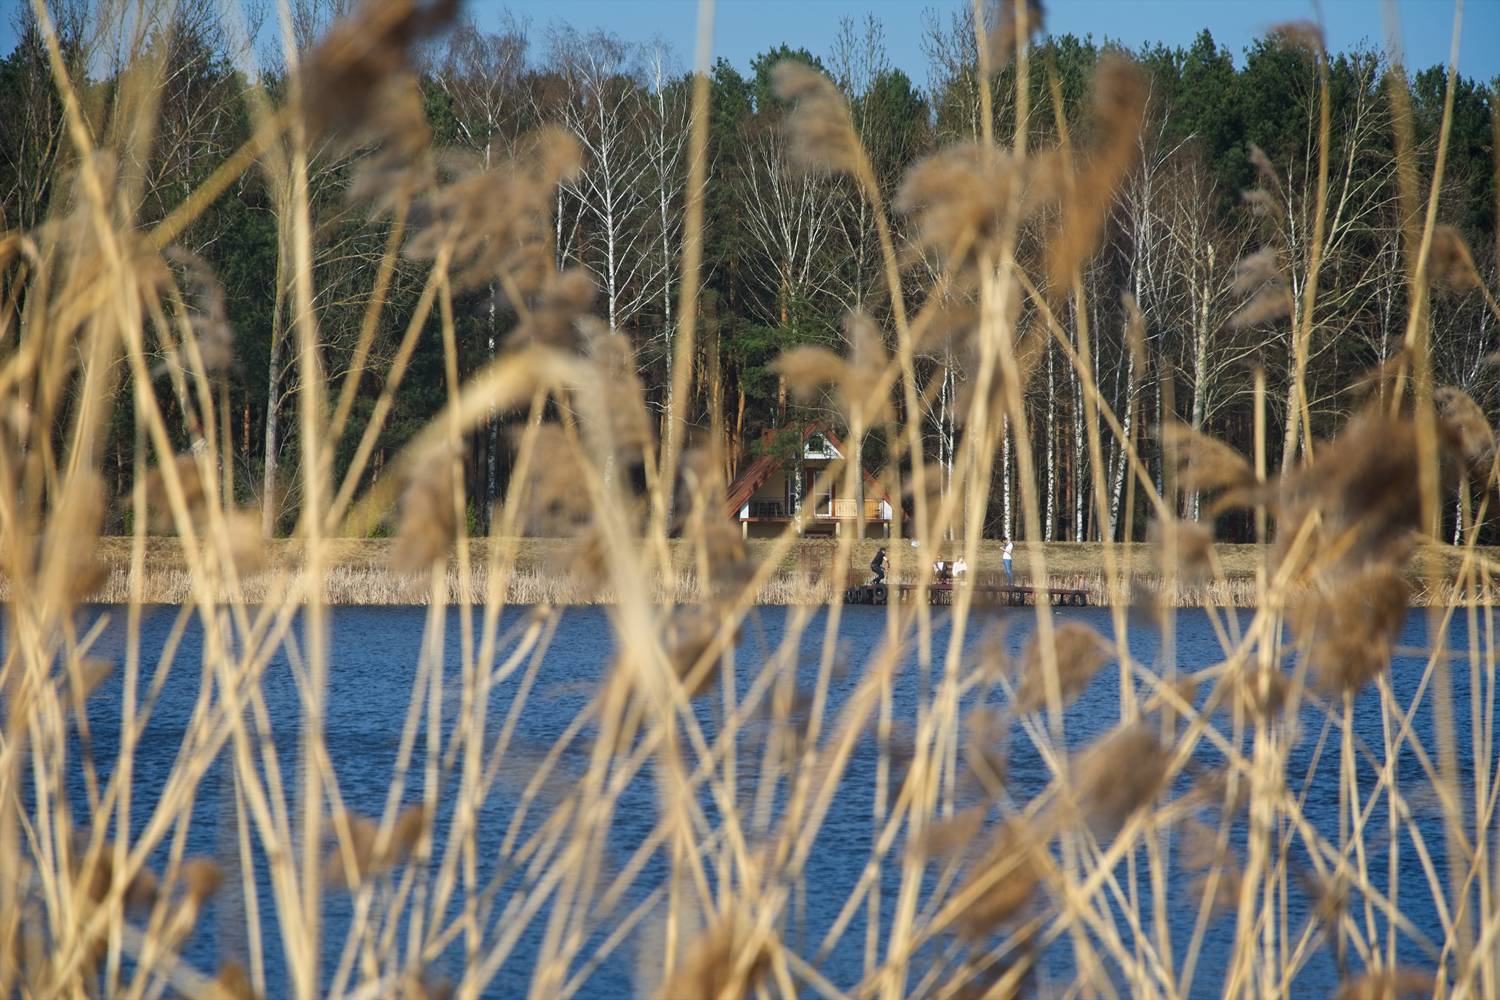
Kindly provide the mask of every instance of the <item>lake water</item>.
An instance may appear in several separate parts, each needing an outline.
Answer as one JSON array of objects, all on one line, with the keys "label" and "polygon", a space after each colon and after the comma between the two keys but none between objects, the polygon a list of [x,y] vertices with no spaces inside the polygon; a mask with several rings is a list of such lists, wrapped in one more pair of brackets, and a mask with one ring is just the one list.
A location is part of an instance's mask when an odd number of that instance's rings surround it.
[{"label": "lake water", "polygon": [[[326,741],[346,805],[377,816],[385,802],[423,639],[426,608],[334,608]],[[862,739],[808,863],[805,906],[782,932],[803,956],[810,956],[858,880],[872,841],[871,798],[877,753],[874,739]],[[606,611],[597,607],[562,611],[554,640],[514,739],[519,759],[532,759],[549,748],[588,701],[611,660],[612,636]],[[195,620],[189,624],[136,759],[134,823],[142,824],[175,759],[200,691],[200,633]],[[1287,773],[1292,794],[1306,796],[1305,815],[1331,841],[1338,842],[1338,732],[1326,730],[1323,714],[1307,709]],[[187,839],[188,854],[215,856],[231,866],[235,855],[232,777],[225,753],[203,780]],[[197,968],[213,971],[221,957],[243,956],[246,941],[233,876],[185,950]],[[299,699],[292,672],[283,654],[269,666],[262,685],[284,774],[295,776]],[[833,706],[837,710],[884,637],[886,609],[850,607],[840,627],[841,659],[852,668],[834,681]],[[1067,742],[1080,747],[1117,724],[1118,672],[1111,664],[1066,713]],[[658,805],[648,770],[623,797],[611,833],[606,864],[619,867],[655,824]],[[1441,824],[1421,762],[1409,748],[1399,757],[1398,774],[1437,872],[1448,872]],[[1410,837],[1401,838],[1400,907],[1418,931],[1441,944],[1441,924]],[[94,759],[106,781],[118,746],[121,681],[118,668],[89,704]],[[485,805],[479,840],[480,884],[495,871],[501,839],[518,800],[520,782],[501,780]],[[736,656],[743,672],[762,662],[783,642],[793,610],[759,608],[746,624]],[[1178,616],[1175,643],[1179,668],[1190,671],[1222,660],[1221,647],[1203,611]],[[629,941],[598,966],[578,995],[598,998],[631,997],[639,965],[638,947]],[[1373,685],[1355,701],[1355,731],[1370,751],[1356,767],[1362,787],[1372,789],[1384,739]],[[1218,996],[1233,934],[1232,916],[1211,924],[1192,994]],[[863,905],[843,942],[818,968],[833,983],[848,988],[861,977],[865,934]],[[1022,802],[1045,786],[1048,777],[1037,753],[1014,726],[1007,787]],[[486,996],[524,995],[546,912],[527,929],[520,951],[503,966]],[[262,858],[257,873],[271,995],[286,995],[278,932]],[[172,632],[176,608],[148,612],[143,628],[142,693]],[[1178,964],[1192,931],[1196,902],[1180,876],[1169,887],[1174,950]],[[1295,984],[1297,995],[1329,995],[1339,978],[1331,950],[1320,947]],[[94,654],[119,663],[124,654],[124,608],[89,608],[84,619],[107,618]],[[1386,805],[1382,798],[1372,814],[1366,862],[1383,890],[1387,868]],[[1472,760],[1467,663],[1459,658],[1453,671],[1462,762]],[[1043,992],[1070,979],[1066,936],[1046,953],[1036,986]],[[1395,663],[1391,683],[1402,706],[1412,702],[1425,661],[1408,654]],[[899,673],[894,700],[897,721],[913,719],[922,681],[913,667]],[[351,914],[348,895],[329,893],[324,914],[328,940],[341,944]],[[1160,636],[1149,627],[1132,627],[1130,645],[1136,660],[1159,668]],[[810,685],[823,633],[821,611],[803,634],[801,675]],[[659,853],[640,873],[631,895],[640,900],[663,880],[667,865]],[[461,635],[455,610],[446,619],[446,661],[449,678],[456,677]],[[497,732],[520,681],[514,678],[495,690],[489,725]],[[882,922],[891,919],[899,883],[896,864],[886,864]],[[1401,643],[1414,650],[1427,647],[1425,616],[1412,615]],[[1419,743],[1432,750],[1433,714],[1426,700],[1414,716]],[[1087,621],[1109,633],[1108,611],[1068,608],[1059,617]],[[1427,969],[1435,960],[1403,934],[1401,959]],[[1018,651],[1032,625],[1026,610],[1004,641]],[[423,743],[419,740],[407,800],[419,801]],[[752,766],[760,737],[752,728],[742,742],[742,767]],[[1294,939],[1306,920],[1299,893],[1287,917]],[[1458,615],[1449,642],[1459,652],[1467,650],[1466,622]],[[940,664],[947,640],[946,618],[938,618],[933,660]],[[457,687],[451,684],[442,715],[447,727],[457,713]],[[986,616],[972,623],[971,645],[999,619]],[[1315,779],[1304,788],[1302,776],[1317,753],[1322,754]],[[717,711],[704,703],[698,716],[711,734]],[[629,898],[596,935],[597,944],[629,907]],[[456,946],[436,967],[451,972],[462,950]],[[73,767],[75,809],[84,805],[82,781]],[[1201,751],[1202,768],[1222,768],[1222,757]],[[564,765],[580,772],[586,750],[580,748]],[[507,611],[502,633],[529,612]],[[328,945],[324,974],[337,963],[336,949]],[[1142,897],[1140,911],[1149,921],[1150,897]],[[1363,926],[1363,906],[1357,903],[1350,911]],[[443,815],[436,831],[441,840],[450,817]]]}]

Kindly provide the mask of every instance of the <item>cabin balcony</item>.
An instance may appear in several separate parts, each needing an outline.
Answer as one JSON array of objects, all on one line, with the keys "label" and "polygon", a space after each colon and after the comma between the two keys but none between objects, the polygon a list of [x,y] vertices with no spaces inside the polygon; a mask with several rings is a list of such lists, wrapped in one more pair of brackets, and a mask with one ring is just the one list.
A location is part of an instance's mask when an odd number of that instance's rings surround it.
[{"label": "cabin balcony", "polygon": [[852,519],[862,517],[867,521],[879,521],[888,520],[888,507],[882,500],[868,499],[863,500],[837,498],[821,503],[814,514],[819,517],[829,517],[843,519]]},{"label": "cabin balcony", "polygon": [[[892,518],[892,507],[887,501],[875,499],[831,498],[823,497],[805,502],[802,509],[800,531],[805,536],[838,536],[863,521],[868,537],[889,537]],[[737,517],[744,537],[766,537],[779,534],[784,525],[796,519],[785,502],[778,500],[749,500],[741,507]]]}]

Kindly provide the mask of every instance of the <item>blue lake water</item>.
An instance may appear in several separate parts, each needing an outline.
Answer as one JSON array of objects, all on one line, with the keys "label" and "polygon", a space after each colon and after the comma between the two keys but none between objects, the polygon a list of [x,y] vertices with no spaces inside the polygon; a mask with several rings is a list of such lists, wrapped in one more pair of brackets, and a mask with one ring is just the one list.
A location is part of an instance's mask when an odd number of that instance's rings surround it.
[{"label": "blue lake water", "polygon": [[[326,733],[343,800],[353,810],[378,816],[389,790],[428,615],[426,608],[334,608]],[[781,930],[786,941],[809,958],[855,886],[874,839],[871,809],[877,753],[874,738],[862,738],[808,862],[804,894]],[[534,761],[555,742],[586,704],[611,663],[613,645],[608,613],[596,607],[561,611],[557,632],[514,736],[517,761]],[[190,963],[211,972],[222,958],[242,958],[246,939],[237,887],[232,771],[225,752],[202,780],[187,838],[187,853],[219,858],[233,875],[185,950]],[[201,689],[201,633],[196,620],[189,622],[136,758],[133,823],[143,824],[181,747]],[[1338,732],[1309,707],[1286,776],[1291,793],[1307,797],[1303,812],[1329,841],[1339,840]],[[886,635],[886,609],[845,608],[839,632],[839,658],[849,668],[834,677],[831,705],[836,713]],[[299,695],[284,652],[268,666],[262,687],[281,765],[289,783],[297,773]],[[659,804],[649,769],[623,794],[609,838],[606,876],[617,870],[656,825]],[[1066,713],[1067,742],[1081,748],[1119,720],[1118,670],[1110,664]],[[1443,827],[1422,763],[1408,748],[1396,767],[1433,864],[1448,882]],[[500,846],[526,774],[501,779],[484,805],[477,844],[480,885],[498,870]],[[1441,944],[1442,933],[1429,885],[1409,837],[1400,841],[1399,907],[1420,933]],[[92,754],[103,782],[109,779],[120,733],[121,672],[118,668],[89,704]],[[746,623],[736,654],[742,681],[783,643],[794,610],[759,608]],[[1219,662],[1224,653],[1204,611],[1189,611],[1176,617],[1175,646],[1178,669],[1193,670]],[[633,997],[642,955],[632,940],[603,960],[577,995],[600,998]],[[1355,732],[1364,745],[1356,770],[1363,789],[1373,788],[1384,741],[1376,692],[1372,685],[1355,702]],[[1234,925],[1227,915],[1211,924],[1191,992],[1197,997],[1220,994]],[[1047,770],[1018,727],[1012,727],[1007,788],[1022,803],[1047,785]],[[497,997],[524,995],[545,925],[545,909],[485,994]],[[864,906],[841,943],[818,968],[841,988],[860,981],[864,954]],[[262,857],[256,872],[271,995],[286,995],[281,946]],[[141,693],[144,697],[178,614],[176,608],[150,610],[143,624]],[[446,619],[444,728],[450,727],[458,711],[461,630],[456,609]],[[1460,657],[1452,669],[1464,787],[1472,786],[1468,664]],[[1179,964],[1193,928],[1197,898],[1178,876],[1169,885],[1173,951]],[[1329,995],[1340,978],[1332,950],[1319,947],[1294,985],[1297,995]],[[330,891],[325,904],[325,977],[336,964],[351,910],[348,895]],[[89,608],[81,625],[107,617],[93,654],[119,663],[124,657],[124,608]],[[667,860],[658,852],[615,913],[601,915],[593,945],[666,876]],[[899,673],[893,698],[898,731],[913,720],[925,681],[911,665]],[[1384,890],[1387,866],[1385,799],[1373,811],[1365,861]],[[1069,982],[1071,961],[1066,935],[1048,950],[1036,976],[1039,990]],[[1033,620],[1028,610],[1008,619],[985,615],[972,622],[969,649],[1000,620],[1015,623],[1003,641],[1014,654],[1023,645]],[[1406,654],[1393,665],[1392,686],[1401,705],[1412,702],[1426,660]],[[799,678],[810,688],[824,635],[820,611],[802,634]],[[1136,660],[1160,670],[1161,635],[1133,624],[1129,645]],[[487,725],[497,734],[520,681],[517,675],[495,689]],[[741,742],[741,769],[752,770],[766,735],[764,726],[748,728]],[[1430,697],[1415,713],[1416,740],[1436,757]],[[883,924],[891,919],[899,883],[898,863],[884,866]],[[1412,615],[1400,643],[1414,650],[1428,647],[1426,616]],[[405,800],[418,802],[425,741],[418,738]],[[1422,968],[1433,968],[1434,958],[1403,934],[1400,958]],[[1111,630],[1107,610],[1067,609],[1055,613]],[[1294,940],[1306,920],[1306,898],[1295,891],[1287,917]],[[582,744],[564,756],[562,779],[581,774],[588,749]],[[74,809],[85,813],[83,781],[75,760],[70,772]],[[1458,615],[1448,638],[1455,652],[1467,652],[1466,622]],[[937,617],[933,657],[940,665],[949,635],[945,617]],[[1206,747],[1198,752],[1199,772],[1223,769],[1223,757]],[[453,974],[463,952],[459,943],[435,964],[435,972]],[[713,698],[696,708],[710,737],[717,723]],[[1150,921],[1149,882],[1143,875],[1140,912]],[[502,634],[530,613],[520,609],[506,612]],[[1316,778],[1304,786],[1303,776],[1315,754],[1320,754]],[[452,817],[443,813],[435,831],[440,843]],[[1363,928],[1363,907],[1357,900],[1351,911]],[[1384,942],[1384,920],[1377,914],[1378,941]],[[939,950],[957,947],[948,939],[931,946]]]}]

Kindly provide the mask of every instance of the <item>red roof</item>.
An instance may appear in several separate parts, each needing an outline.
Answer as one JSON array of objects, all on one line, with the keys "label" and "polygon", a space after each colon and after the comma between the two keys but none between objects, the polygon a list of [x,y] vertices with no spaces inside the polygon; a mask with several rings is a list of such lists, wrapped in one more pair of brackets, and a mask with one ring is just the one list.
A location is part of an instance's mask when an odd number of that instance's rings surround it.
[{"label": "red roof", "polygon": [[[783,457],[769,454],[765,454],[757,458],[738,475],[728,488],[726,496],[726,513],[733,516],[756,491],[775,473],[781,471],[785,463]],[[893,512],[899,517],[900,508],[881,484],[862,467],[861,471],[868,491],[878,498],[891,504]],[[836,435],[819,425],[815,424],[808,427],[802,438],[803,445],[814,434],[822,434],[841,455],[845,450],[842,442]]]},{"label": "red roof", "polygon": [[771,475],[782,467],[782,459],[769,455],[762,455],[747,466],[728,488],[726,498],[728,513],[733,514],[750,498]]}]

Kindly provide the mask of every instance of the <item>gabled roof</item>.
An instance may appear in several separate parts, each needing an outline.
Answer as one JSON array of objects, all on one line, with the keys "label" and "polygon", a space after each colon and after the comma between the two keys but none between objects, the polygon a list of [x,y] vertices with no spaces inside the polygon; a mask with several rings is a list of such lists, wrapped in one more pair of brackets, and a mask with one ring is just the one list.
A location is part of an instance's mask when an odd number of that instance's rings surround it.
[{"label": "gabled roof", "polygon": [[[755,459],[738,475],[728,488],[726,495],[726,512],[733,516],[755,492],[773,475],[783,469],[786,460],[780,456],[766,454]],[[886,489],[866,470],[861,468],[867,494],[891,504],[893,514],[899,516],[900,507],[891,497]],[[840,455],[846,454],[842,441],[834,434],[821,425],[814,423],[806,428],[801,441],[803,445],[815,434],[823,435]]]},{"label": "gabled roof", "polygon": [[762,455],[749,464],[728,487],[726,499],[729,514],[737,512],[771,475],[782,468],[782,459],[769,455]]}]

